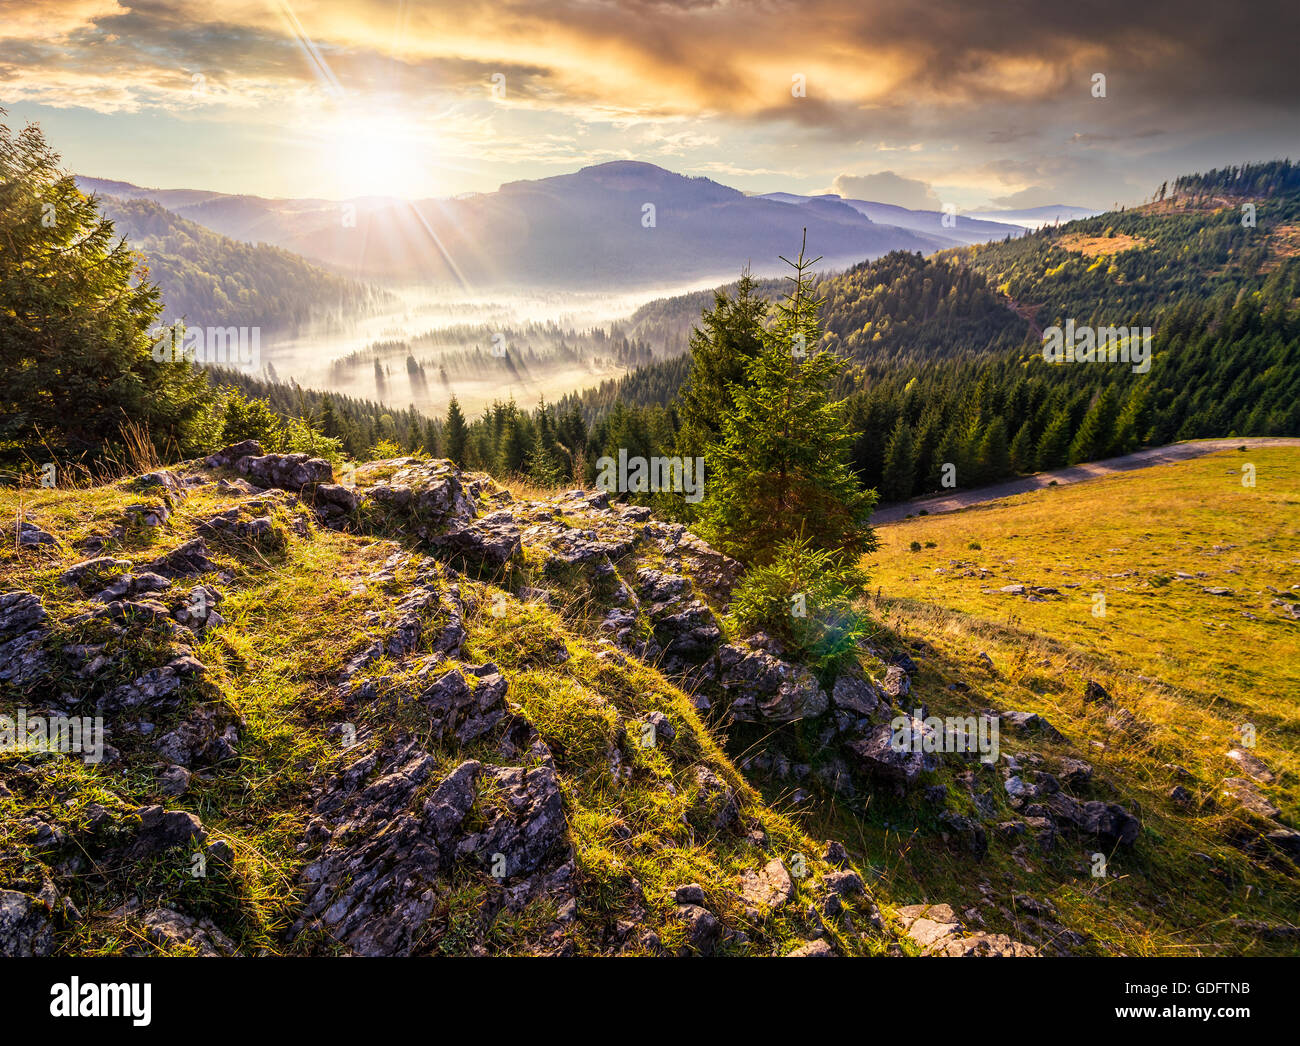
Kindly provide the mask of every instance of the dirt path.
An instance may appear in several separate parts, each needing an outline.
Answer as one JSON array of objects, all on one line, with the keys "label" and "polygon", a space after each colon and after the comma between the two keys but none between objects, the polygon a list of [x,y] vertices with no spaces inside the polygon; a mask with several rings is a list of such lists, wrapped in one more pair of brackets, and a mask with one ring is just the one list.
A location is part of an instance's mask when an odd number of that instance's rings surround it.
[{"label": "dirt path", "polygon": [[1024,478],[975,489],[884,506],[873,515],[872,523],[878,525],[896,522],[924,510],[930,515],[948,512],[1009,497],[1050,486],[1054,480],[1058,487],[1116,473],[1173,463],[1223,450],[1233,450],[1241,447],[1300,446],[1300,438],[1271,438],[1237,438],[1191,441],[1138,451],[1132,454],[1058,470],[1039,473]]}]

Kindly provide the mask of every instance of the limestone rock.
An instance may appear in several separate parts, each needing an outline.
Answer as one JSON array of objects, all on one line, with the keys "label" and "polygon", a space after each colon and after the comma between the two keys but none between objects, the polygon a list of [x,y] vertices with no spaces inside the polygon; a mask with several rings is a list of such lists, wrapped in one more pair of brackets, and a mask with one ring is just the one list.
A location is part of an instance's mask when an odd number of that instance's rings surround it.
[{"label": "limestone rock", "polygon": [[294,491],[298,491],[333,482],[333,469],[329,462],[319,458],[312,458],[304,453],[249,455],[238,458],[234,463],[236,470],[264,488],[277,488]]},{"label": "limestone rock", "polygon": [[43,678],[49,672],[49,660],[43,644],[49,633],[45,623],[48,616],[39,598],[31,592],[15,591],[0,595],[0,681],[19,687],[25,687]]},{"label": "limestone rock", "polygon": [[47,905],[35,897],[14,890],[0,889],[0,958],[24,958],[48,956],[53,953],[55,945],[54,930]]},{"label": "limestone rock", "polygon": [[195,918],[168,908],[157,908],[147,914],[143,920],[148,938],[166,950],[206,957],[234,956],[237,950],[234,943],[209,920]]},{"label": "limestone rock", "polygon": [[[912,746],[898,751],[894,746],[894,731],[889,724],[875,724],[870,727],[865,735],[847,744],[846,749],[864,772],[873,777],[910,786],[915,784],[921,774],[938,768],[938,758],[933,752],[915,751]],[[929,730],[920,719],[911,718],[912,738],[923,737]]]},{"label": "limestone rock", "polygon": [[740,895],[747,904],[764,909],[779,909],[792,900],[796,894],[794,884],[783,863],[778,858],[772,858],[760,871],[746,870],[740,878]]}]

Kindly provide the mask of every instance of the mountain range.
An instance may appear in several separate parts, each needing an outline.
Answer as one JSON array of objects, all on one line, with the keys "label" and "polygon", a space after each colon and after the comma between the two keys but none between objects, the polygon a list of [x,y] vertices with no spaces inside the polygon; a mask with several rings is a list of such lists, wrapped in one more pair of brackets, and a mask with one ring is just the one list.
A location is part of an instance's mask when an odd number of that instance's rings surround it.
[{"label": "mountain range", "polygon": [[[806,227],[809,252],[823,257],[823,266],[840,268],[896,250],[931,252],[1022,234],[1030,212],[957,217],[954,227],[945,228],[942,214],[826,195],[808,197],[782,193],[752,196],[707,178],[683,176],[644,162],[616,161],[549,178],[505,183],[496,191],[448,199],[411,201],[374,197],[351,200],[275,199],[188,189],[164,190],[87,177],[77,179],[83,191],[126,200],[149,200],[183,218],[237,241],[275,245],[352,278],[444,285],[608,287],[657,284],[668,271],[676,278],[731,278],[747,265],[760,276],[779,270],[778,256],[795,250]],[[1059,212],[1087,213],[1078,208],[1056,208]]]}]

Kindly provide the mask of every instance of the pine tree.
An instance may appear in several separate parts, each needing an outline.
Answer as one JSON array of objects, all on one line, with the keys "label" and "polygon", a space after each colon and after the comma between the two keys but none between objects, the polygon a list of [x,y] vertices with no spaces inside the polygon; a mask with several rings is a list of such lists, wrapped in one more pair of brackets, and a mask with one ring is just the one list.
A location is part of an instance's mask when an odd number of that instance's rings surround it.
[{"label": "pine tree", "polygon": [[1108,385],[1096,399],[1085,415],[1069,447],[1068,461],[1071,465],[1103,459],[1109,455],[1114,442],[1116,425],[1119,409],[1119,398],[1114,385]]},{"label": "pine tree", "polygon": [[721,291],[715,292],[714,308],[702,313],[702,327],[696,327],[690,336],[691,366],[689,380],[681,392],[681,432],[679,436],[679,450],[690,456],[704,454],[708,446],[720,438],[722,419],[734,409],[733,388],[746,384],[746,366],[762,349],[762,322],[769,308],[768,303],[756,295],[756,284],[748,272],[743,272],[737,285],[734,298]]},{"label": "pine tree", "polygon": [[428,450],[424,445],[424,427],[418,415],[412,410],[407,429],[406,440],[406,448],[409,452],[413,453],[421,449]]},{"label": "pine tree", "polygon": [[1037,465],[1040,470],[1058,468],[1066,465],[1070,447],[1071,421],[1068,411],[1063,410],[1052,418],[1040,439],[1037,450]]},{"label": "pine tree", "polygon": [[843,362],[832,354],[814,349],[820,341],[819,300],[812,295],[809,261],[802,248],[796,262],[787,261],[795,271],[789,297],[778,306],[775,322],[761,333],[761,350],[745,365],[745,383],[730,386],[734,405],[721,419],[721,435],[706,460],[706,497],[701,510],[706,530],[721,549],[746,562],[765,562],[783,541],[804,537],[816,547],[858,553],[876,547],[868,521],[876,500],[875,491],[864,491],[845,462],[850,440],[840,403],[831,400],[828,387],[842,372]]},{"label": "pine tree", "polygon": [[915,456],[911,430],[904,419],[900,417],[890,438],[886,451],[880,494],[886,501],[902,501],[910,498],[913,492]]},{"label": "pine tree", "polygon": [[561,460],[558,444],[552,440],[548,440],[539,429],[536,439],[525,460],[524,470],[531,479],[544,486],[558,486],[567,479],[569,470]]},{"label": "pine tree", "polygon": [[465,454],[467,441],[467,424],[456,397],[453,395],[449,404],[445,428],[445,456],[460,468],[466,465]]},{"label": "pine tree", "polygon": [[0,441],[15,457],[47,461],[50,454],[99,458],[123,446],[125,429],[147,437],[160,451],[195,455],[221,436],[215,395],[204,373],[183,357],[183,327],[176,325],[166,337],[154,326],[161,311],[159,292],[124,241],[116,238],[113,225],[63,171],[36,124],[14,133],[0,121],[0,374]]},{"label": "pine tree", "polygon": [[994,418],[987,427],[978,450],[978,456],[983,476],[983,482],[994,482],[1011,474],[1011,462],[1005,420],[1000,416]]},{"label": "pine tree", "polygon": [[[1126,400],[1117,420],[1112,452],[1116,454],[1129,453],[1143,444],[1150,424],[1150,399],[1146,383],[1134,387]],[[1261,431],[1254,434],[1265,434]]]},{"label": "pine tree", "polygon": [[1033,437],[1032,421],[1026,420],[1021,426],[1011,444],[1010,451],[1010,462],[1015,471],[1023,473],[1033,472],[1035,465],[1035,443]]},{"label": "pine tree", "polygon": [[524,421],[515,411],[505,421],[500,451],[500,466],[503,474],[508,476],[519,474],[524,471],[525,463],[533,442],[525,431]]}]

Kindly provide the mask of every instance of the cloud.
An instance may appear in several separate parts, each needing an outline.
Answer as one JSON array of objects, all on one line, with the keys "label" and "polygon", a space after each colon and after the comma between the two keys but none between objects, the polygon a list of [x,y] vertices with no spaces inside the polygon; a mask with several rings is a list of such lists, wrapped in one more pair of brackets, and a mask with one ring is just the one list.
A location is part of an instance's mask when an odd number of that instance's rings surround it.
[{"label": "cloud", "polygon": [[[526,165],[530,141],[566,133],[592,155],[630,150],[696,167],[711,160],[744,169],[802,168],[803,190],[824,184],[854,155],[907,152],[898,181],[851,192],[935,209],[935,185],[960,203],[1043,188],[1059,199],[1099,187],[1106,200],[1186,170],[1191,155],[1220,164],[1282,153],[1300,130],[1300,67],[1291,54],[1300,32],[1300,7],[1291,0],[1261,0],[1246,14],[1219,0],[1103,0],[1052,7],[1002,0],[509,0],[480,4],[345,0],[0,0],[0,100],[104,113],[166,113],[197,121],[234,120],[289,134],[314,123],[335,85],[353,103],[423,114],[456,108],[459,120],[491,119],[494,132],[474,139]],[[508,92],[495,106],[487,101],[488,79],[502,73]],[[1107,98],[1091,97],[1093,73],[1107,74]],[[992,171],[971,182],[956,178],[960,169]],[[795,75],[806,78],[806,97],[791,94]],[[1011,177],[995,173],[1016,162],[1027,166]],[[1062,156],[1077,167],[1051,167]]]},{"label": "cloud", "polygon": [[875,174],[861,175],[841,174],[836,178],[830,191],[846,198],[891,204],[915,210],[940,210],[943,203],[927,181],[900,176],[892,171],[883,171]]},{"label": "cloud", "polygon": [[1042,186],[1031,186],[1008,195],[993,197],[992,202],[999,209],[1017,210],[1061,204],[1062,200],[1058,199],[1056,190]]},{"label": "cloud", "polygon": [[[772,0],[759,4],[656,0],[550,0],[495,0],[494,4],[393,4],[391,0],[319,0],[267,3],[250,0],[43,0],[38,19],[30,0],[0,0],[0,41],[37,38],[74,45],[25,70],[34,80],[60,65],[96,66],[90,48],[112,47],[139,60],[139,76],[128,76],[127,86],[143,87],[150,72],[176,63],[272,66],[285,81],[310,77],[310,62],[292,60],[302,33],[330,63],[371,56],[416,63],[433,59],[524,65],[546,71],[562,104],[600,106],[633,114],[701,112],[864,129],[879,121],[897,99],[952,115],[954,131],[969,108],[1009,104],[1015,109],[1086,92],[1092,72],[1106,71],[1115,110],[1139,98],[1185,103],[1198,97],[1296,102],[1300,89],[1290,51],[1300,25],[1294,4],[1244,18],[1218,0],[1103,0],[1070,8],[1026,10],[998,0]],[[806,76],[807,98],[791,99],[791,77]],[[117,69],[100,71],[107,84]]]}]

